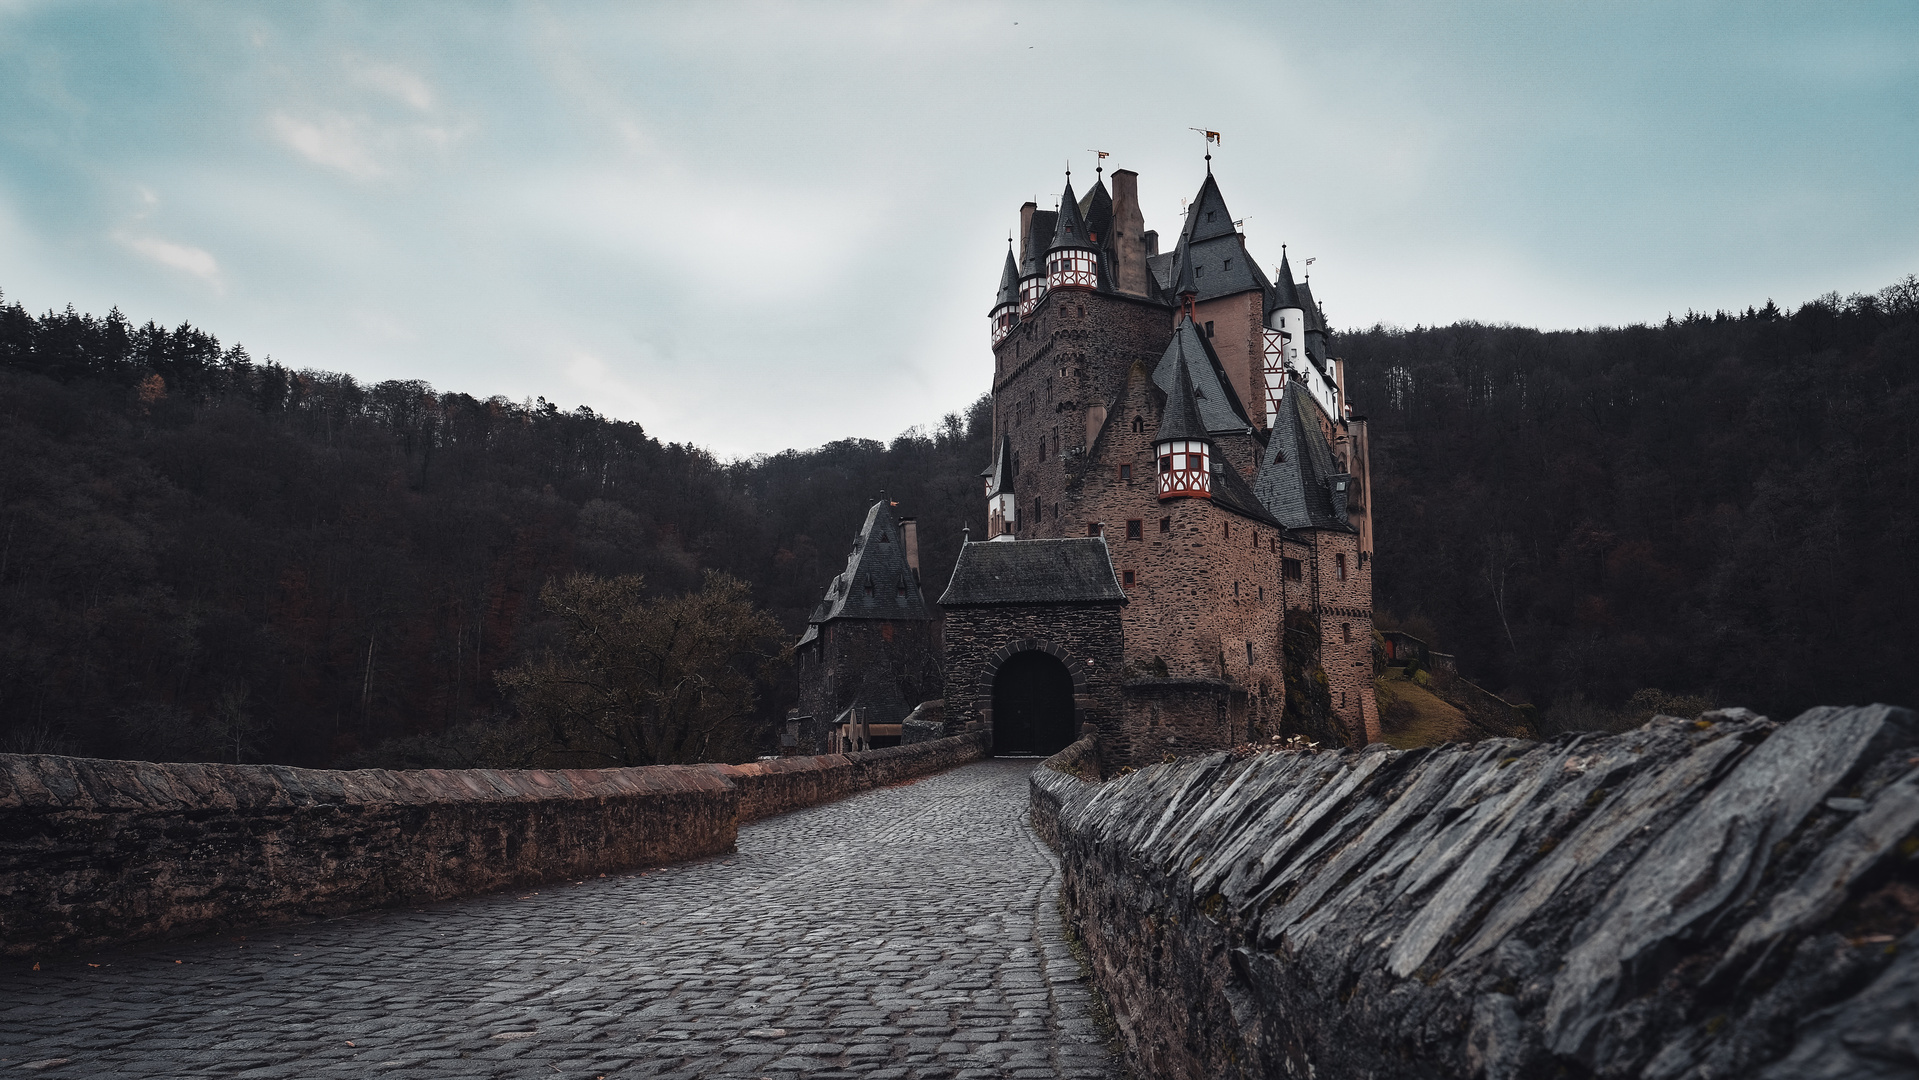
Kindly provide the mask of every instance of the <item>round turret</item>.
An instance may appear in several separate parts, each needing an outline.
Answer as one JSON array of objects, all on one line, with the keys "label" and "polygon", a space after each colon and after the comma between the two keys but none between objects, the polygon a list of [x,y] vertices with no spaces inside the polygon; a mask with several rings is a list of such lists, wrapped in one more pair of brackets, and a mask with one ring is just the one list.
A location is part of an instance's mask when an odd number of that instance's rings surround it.
[{"label": "round turret", "polygon": [[1082,217],[1071,185],[1070,172],[1062,196],[1053,241],[1046,255],[1047,287],[1097,289],[1099,284],[1099,253]]},{"label": "round turret", "polygon": [[[1211,498],[1211,438],[1199,415],[1184,349],[1182,344],[1172,361],[1177,367],[1154,440],[1155,456],[1157,460],[1157,497],[1162,500],[1185,497]],[[1183,334],[1176,334],[1176,341],[1183,341]]]}]

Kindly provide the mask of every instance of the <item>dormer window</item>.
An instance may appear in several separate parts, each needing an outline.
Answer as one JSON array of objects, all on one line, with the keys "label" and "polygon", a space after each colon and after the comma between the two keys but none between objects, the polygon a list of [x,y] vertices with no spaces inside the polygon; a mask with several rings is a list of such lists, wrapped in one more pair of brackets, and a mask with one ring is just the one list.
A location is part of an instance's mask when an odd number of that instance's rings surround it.
[{"label": "dormer window", "polygon": [[1216,212],[1207,212],[1206,219],[1208,223],[1213,222],[1216,216]]},{"label": "dormer window", "polygon": [[1223,269],[1230,269],[1232,264],[1232,258],[1226,258],[1223,262]]}]

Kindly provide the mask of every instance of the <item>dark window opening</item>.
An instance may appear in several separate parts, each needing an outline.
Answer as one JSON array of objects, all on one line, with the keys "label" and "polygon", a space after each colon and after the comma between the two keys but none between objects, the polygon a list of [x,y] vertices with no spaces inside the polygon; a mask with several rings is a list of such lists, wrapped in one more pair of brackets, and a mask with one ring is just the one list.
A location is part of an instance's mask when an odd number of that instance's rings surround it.
[{"label": "dark window opening", "polygon": [[1143,433],[1143,417],[1139,416],[1135,416],[1132,420],[1131,425],[1131,431],[1134,433]]},{"label": "dark window opening", "polygon": [[1261,602],[1263,602],[1263,585],[1259,585],[1257,593],[1257,599]]},{"label": "dark window opening", "polygon": [[1119,465],[1119,478],[1124,481],[1130,481],[1132,478],[1132,465],[1129,463]]},{"label": "dark window opening", "polygon": [[1098,523],[1088,523],[1086,535],[1090,537],[1100,536],[1102,532],[1102,526]]},{"label": "dark window opening", "polygon": [[1163,534],[1170,533],[1171,520],[1170,516],[1163,516],[1159,522],[1159,532]]},{"label": "dark window opening", "polygon": [[1036,523],[1043,522],[1044,518],[1044,508],[1043,504],[1040,500],[1036,499],[1034,505],[1034,515]]},{"label": "dark window opening", "polygon": [[1122,574],[1122,583],[1124,587],[1133,587],[1135,583],[1135,572],[1131,570],[1125,570]]},{"label": "dark window opening", "polygon": [[1223,522],[1222,525],[1224,539],[1230,539],[1230,522]]},{"label": "dark window opening", "polygon": [[1205,323],[1205,332],[1208,339],[1214,338],[1214,322],[1210,320]]},{"label": "dark window opening", "polygon": [[1300,559],[1284,558],[1282,562],[1282,575],[1284,579],[1298,581],[1303,579],[1303,567]]},{"label": "dark window opening", "polygon": [[1341,623],[1341,629],[1343,642],[1349,644],[1352,642],[1352,638],[1351,627],[1349,623]]},{"label": "dark window opening", "polygon": [[1253,666],[1254,662],[1254,652],[1252,642],[1245,643],[1246,657],[1246,661],[1249,668]]},{"label": "dark window opening", "polygon": [[1345,554],[1336,554],[1336,571],[1338,580],[1343,581],[1347,580],[1347,572]]},{"label": "dark window opening", "polygon": [[1208,212],[1205,219],[1209,222],[1212,222],[1215,218],[1217,212]]},{"label": "dark window opening", "polygon": [[1233,584],[1233,595],[1235,599],[1239,598],[1240,592],[1240,584],[1236,580]]},{"label": "dark window opening", "polygon": [[1143,521],[1140,519],[1128,519],[1126,527],[1126,538],[1129,540],[1139,540],[1143,539]]},{"label": "dark window opening", "polygon": [[1223,264],[1223,269],[1231,269],[1232,258],[1225,258]]}]

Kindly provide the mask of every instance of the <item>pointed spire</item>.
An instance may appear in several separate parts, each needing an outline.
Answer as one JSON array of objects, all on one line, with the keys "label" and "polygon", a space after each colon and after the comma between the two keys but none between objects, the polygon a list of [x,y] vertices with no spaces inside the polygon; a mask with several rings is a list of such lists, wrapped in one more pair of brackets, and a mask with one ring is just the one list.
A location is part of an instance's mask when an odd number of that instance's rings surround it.
[{"label": "pointed spire", "polygon": [[1083,200],[1082,212],[1088,239],[1104,247],[1110,246],[1113,214],[1113,200],[1101,178]]},{"label": "pointed spire", "polygon": [[1298,289],[1286,253],[1286,247],[1282,244],[1282,262],[1279,267],[1275,284],[1275,295],[1274,308],[1298,308],[1302,306]]},{"label": "pointed spire", "polygon": [[1182,335],[1176,335],[1177,358],[1173,386],[1169,393],[1155,436],[1155,442],[1178,440],[1209,440],[1209,434],[1199,415]]},{"label": "pointed spire", "polygon": [[1210,170],[1188,210],[1185,233],[1191,241],[1196,242],[1234,235],[1237,231],[1216,181]]},{"label": "pointed spire", "polygon": [[1198,295],[1198,290],[1190,248],[1183,235],[1175,255],[1178,266],[1178,275],[1173,292],[1177,299],[1188,308],[1188,316],[1190,317],[1191,300]]},{"label": "pointed spire", "polygon": [[1002,276],[994,308],[1018,304],[1018,284],[1020,276],[1019,266],[1012,249],[1012,241],[1009,236],[1009,247],[1004,264]]},{"label": "pointed spire", "polygon": [[1014,481],[1011,464],[1012,453],[1010,435],[1003,432],[991,472],[989,498],[993,496],[1014,494]]},{"label": "pointed spire", "polygon": [[1055,250],[1066,247],[1091,248],[1095,245],[1087,237],[1086,226],[1071,184],[1069,171],[1066,181],[1050,250]]}]

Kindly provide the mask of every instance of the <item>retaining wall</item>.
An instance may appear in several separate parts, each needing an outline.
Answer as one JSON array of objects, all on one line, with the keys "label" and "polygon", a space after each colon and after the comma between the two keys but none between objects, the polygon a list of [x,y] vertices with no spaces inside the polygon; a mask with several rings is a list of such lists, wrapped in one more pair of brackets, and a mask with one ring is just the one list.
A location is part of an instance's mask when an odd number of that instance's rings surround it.
[{"label": "retaining wall", "polygon": [[0,755],[0,953],[19,955],[446,898],[731,852],[741,824],[941,770],[981,756],[980,737],[965,735],[916,745],[860,753],[751,763],[596,770],[495,770],[333,771],[270,766],[144,763],[34,755]]},{"label": "retaining wall", "polygon": [[1045,767],[1032,780],[1035,824],[1061,846],[1064,899],[1138,1072],[1158,1077],[1688,1077],[1911,1077],[1919,1055],[1912,1019],[1919,1005],[1919,721],[1903,708],[1816,709],[1783,726],[1735,709],[1689,721],[1664,716],[1629,734],[1565,736],[1546,744],[1503,739],[1428,749],[1214,755],[1155,766],[1099,784]]}]

